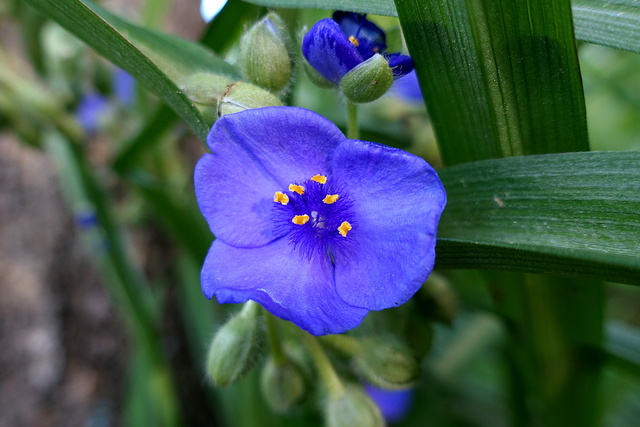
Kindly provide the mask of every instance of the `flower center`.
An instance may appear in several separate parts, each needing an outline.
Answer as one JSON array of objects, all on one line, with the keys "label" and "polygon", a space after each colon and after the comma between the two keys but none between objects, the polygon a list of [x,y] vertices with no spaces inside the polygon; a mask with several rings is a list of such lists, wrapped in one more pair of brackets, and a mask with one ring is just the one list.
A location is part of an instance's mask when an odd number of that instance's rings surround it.
[{"label": "flower center", "polygon": [[333,261],[340,256],[348,256],[349,252],[353,250],[355,243],[353,237],[355,220],[349,196],[345,190],[324,175],[316,175],[301,183],[294,183],[290,184],[287,191],[279,191],[274,194],[273,217],[276,227],[286,234],[293,247],[299,250],[310,259],[317,255],[326,256]]}]

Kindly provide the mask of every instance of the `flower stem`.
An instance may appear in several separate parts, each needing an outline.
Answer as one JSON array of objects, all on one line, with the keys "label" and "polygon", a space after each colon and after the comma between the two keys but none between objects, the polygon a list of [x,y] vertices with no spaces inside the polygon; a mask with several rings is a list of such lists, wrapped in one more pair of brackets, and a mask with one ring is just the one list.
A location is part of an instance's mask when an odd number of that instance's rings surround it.
[{"label": "flower stem", "polygon": [[279,335],[277,330],[276,323],[276,318],[272,314],[265,310],[265,316],[266,320],[267,332],[270,348],[271,354],[273,360],[276,365],[282,365],[288,360],[283,351]]},{"label": "flower stem", "polygon": [[310,352],[322,381],[324,382],[330,399],[334,399],[338,398],[345,393],[345,388],[324,351],[317,338],[307,333],[303,332],[307,345],[308,351]]},{"label": "flower stem", "polygon": [[346,106],[347,112],[347,138],[352,139],[359,139],[358,113],[358,104],[347,100]]}]

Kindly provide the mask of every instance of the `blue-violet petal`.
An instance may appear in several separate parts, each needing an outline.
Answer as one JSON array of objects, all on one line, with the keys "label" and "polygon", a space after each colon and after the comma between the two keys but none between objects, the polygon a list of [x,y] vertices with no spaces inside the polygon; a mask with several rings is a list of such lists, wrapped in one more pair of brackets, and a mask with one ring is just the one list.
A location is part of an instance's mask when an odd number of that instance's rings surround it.
[{"label": "blue-violet petal", "polygon": [[203,267],[201,279],[204,294],[209,298],[215,295],[219,303],[241,303],[250,299],[259,303],[273,314],[293,323],[315,335],[340,333],[358,326],[367,313],[367,309],[354,307],[344,302],[336,293],[332,266],[327,262],[311,261],[293,250],[287,239],[283,238],[259,248],[243,249],[230,246],[218,240],[214,241]]},{"label": "blue-violet petal", "polygon": [[[347,184],[352,198],[354,214],[358,220],[357,237],[358,251],[353,253],[346,262],[336,263],[335,276],[337,290],[341,298],[349,304],[379,310],[403,304],[416,292],[427,278],[434,266],[437,224],[446,202],[445,191],[435,171],[423,159],[400,150],[365,141],[347,140],[338,146],[332,160],[332,173],[335,178]],[[360,282],[367,286],[353,286]]]},{"label": "blue-violet petal", "polygon": [[383,30],[372,22],[366,19],[366,15],[350,12],[335,11],[333,15],[333,20],[337,22],[340,28],[347,38],[352,37],[357,40],[357,49],[365,61],[377,53],[381,53],[385,51],[387,47],[386,42],[386,36]]},{"label": "blue-violet petal", "polygon": [[194,177],[197,201],[215,236],[232,245],[240,247],[252,247],[261,246],[281,236],[274,226],[271,214],[274,192],[285,190],[290,183],[302,181],[316,174],[327,173],[329,157],[339,142],[344,140],[344,135],[334,124],[314,112],[300,108],[267,107],[260,109],[254,109],[224,116],[215,123],[207,140],[213,154],[206,154],[197,164]]},{"label": "blue-violet petal", "polygon": [[396,53],[387,55],[388,62],[393,71],[394,78],[399,78],[404,76],[408,74],[414,70],[414,65],[412,60],[410,56],[409,56]]},{"label": "blue-violet petal", "polygon": [[331,19],[323,19],[315,24],[305,36],[302,43],[302,53],[311,66],[324,77],[337,85],[342,77],[350,70],[363,61],[363,58],[356,48],[342,31],[336,22]]}]

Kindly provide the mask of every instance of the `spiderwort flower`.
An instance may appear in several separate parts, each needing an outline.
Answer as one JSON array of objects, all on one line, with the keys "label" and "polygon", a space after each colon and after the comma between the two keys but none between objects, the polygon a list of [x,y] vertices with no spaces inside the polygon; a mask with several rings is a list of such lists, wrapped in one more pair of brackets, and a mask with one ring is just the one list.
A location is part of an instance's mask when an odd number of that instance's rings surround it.
[{"label": "spiderwort flower", "polygon": [[304,37],[302,45],[302,53],[310,65],[325,78],[335,84],[339,84],[341,79],[351,70],[371,58],[376,54],[383,54],[392,70],[395,78],[402,77],[414,69],[411,57],[397,53],[389,54],[383,52],[387,49],[385,32],[372,22],[367,20],[365,15],[355,13],[338,11],[333,14],[333,19],[324,19],[316,23]]},{"label": "spiderwort flower", "polygon": [[195,189],[200,208],[216,238],[205,260],[201,276],[203,293],[209,298],[215,296],[220,303],[237,303],[254,300],[276,315],[316,335],[344,332],[359,325],[369,310],[379,310],[404,304],[420,287],[433,268],[437,223],[445,204],[445,192],[437,174],[424,160],[400,150],[365,141],[347,139],[333,123],[311,111],[294,107],[266,107],[226,115],[216,122],[206,140],[213,154],[205,154],[195,168]]}]

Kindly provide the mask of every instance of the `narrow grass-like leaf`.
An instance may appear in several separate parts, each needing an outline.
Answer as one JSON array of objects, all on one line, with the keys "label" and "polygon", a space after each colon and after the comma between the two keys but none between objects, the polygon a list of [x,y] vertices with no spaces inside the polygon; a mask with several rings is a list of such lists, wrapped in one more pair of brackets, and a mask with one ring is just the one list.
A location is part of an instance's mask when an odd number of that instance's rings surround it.
[{"label": "narrow grass-like leaf", "polygon": [[204,140],[211,124],[203,115],[204,108],[197,106],[182,93],[182,89],[194,74],[206,73],[211,75],[211,85],[221,94],[226,89],[226,85],[240,78],[234,68],[205,48],[197,44],[159,32],[149,30],[130,24],[89,1],[82,2],[77,0],[25,0],[34,8],[55,21],[85,42],[106,58],[127,71],[153,92],[159,96],[177,112],[182,119],[189,124],[200,138]]},{"label": "narrow grass-like leaf", "polygon": [[480,0],[427,2],[413,0],[397,0],[400,19],[410,52],[414,60],[427,106],[432,119],[444,161],[449,165],[483,159],[516,155],[588,150],[586,116],[572,28],[568,24],[571,13],[568,2],[538,1],[534,8],[531,3]]},{"label": "narrow grass-like leaf", "polygon": [[161,426],[180,426],[180,411],[168,363],[162,350],[155,309],[152,305],[153,297],[142,273],[132,261],[127,252],[121,231],[115,223],[106,195],[98,183],[87,162],[81,147],[58,134],[50,131],[44,136],[45,146],[58,170],[63,192],[93,256],[105,278],[111,294],[120,308],[133,336],[147,367],[152,373],[153,384],[147,384],[151,398],[155,407],[160,408],[158,412]]},{"label": "narrow grass-like leaf", "polygon": [[[591,0],[572,0],[573,21],[576,31],[576,35],[579,40],[640,53],[640,3],[636,0],[619,0],[613,1]],[[389,16],[397,16],[397,11],[393,0],[376,0],[364,2],[360,0],[247,0],[251,3],[274,7],[301,8],[313,8],[333,10],[340,10]]]},{"label": "narrow grass-like leaf", "polygon": [[442,170],[440,174],[448,194],[448,204],[439,227],[437,265],[442,268],[474,268],[510,270],[594,278],[630,284],[640,285],[640,152],[586,152],[519,157],[466,164]]},{"label": "narrow grass-like leaf", "polygon": [[619,0],[613,1],[591,0],[572,0],[573,13],[576,35],[578,39],[588,42],[640,53],[640,2],[636,0]]},{"label": "narrow grass-like leaf", "polygon": [[392,0],[370,0],[366,1],[358,0],[264,0],[245,0],[251,3],[271,7],[294,8],[301,8],[348,11],[363,13],[367,13],[390,16],[397,16],[396,8]]}]

